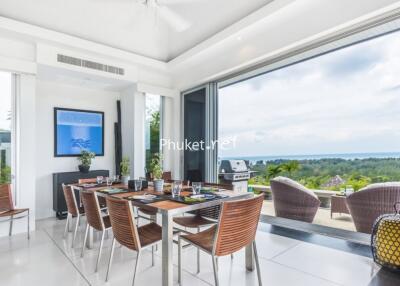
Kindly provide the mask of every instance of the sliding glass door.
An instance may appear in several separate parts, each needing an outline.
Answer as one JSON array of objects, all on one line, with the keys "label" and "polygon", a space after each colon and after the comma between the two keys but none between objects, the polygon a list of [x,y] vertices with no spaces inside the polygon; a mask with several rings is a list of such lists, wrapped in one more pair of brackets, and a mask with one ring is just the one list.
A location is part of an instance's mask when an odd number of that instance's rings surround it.
[{"label": "sliding glass door", "polygon": [[[207,87],[201,87],[201,88],[188,92],[183,95],[184,111],[184,139],[182,143],[189,142],[205,142],[206,138],[206,103]],[[194,182],[204,181],[206,172],[205,151],[204,149],[192,150],[188,148],[184,148],[184,179]]]},{"label": "sliding glass door", "polygon": [[13,178],[14,161],[14,115],[14,109],[13,84],[13,74],[6,72],[0,72],[0,184],[14,184]]}]

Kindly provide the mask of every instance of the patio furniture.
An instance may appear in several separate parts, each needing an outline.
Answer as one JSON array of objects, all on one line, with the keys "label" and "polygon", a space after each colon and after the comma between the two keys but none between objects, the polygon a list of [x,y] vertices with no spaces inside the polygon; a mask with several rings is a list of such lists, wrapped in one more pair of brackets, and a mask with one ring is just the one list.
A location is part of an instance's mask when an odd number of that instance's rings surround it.
[{"label": "patio furniture", "polygon": [[80,194],[85,211],[86,215],[87,223],[84,239],[82,247],[81,257],[83,257],[89,230],[91,228],[102,232],[97,261],[95,269],[95,272],[97,272],[101,256],[105,234],[111,227],[110,217],[108,215],[102,216],[100,207],[99,202],[97,196],[95,192],[86,191],[82,191]]},{"label": "patio furniture", "polygon": [[[12,236],[13,221],[17,219],[21,219],[22,218],[27,217],[27,238],[30,239],[30,226],[29,219],[30,217],[29,208],[15,209],[12,197],[11,186],[10,184],[2,184],[0,187],[0,216],[1,218],[5,217],[9,217],[9,219],[0,221],[5,222],[10,221],[9,230],[9,236]],[[26,215],[14,217],[18,215],[26,212]]]},{"label": "patio furniture", "polygon": [[393,212],[393,205],[400,200],[400,182],[389,182],[387,183],[382,183],[372,184],[352,194],[347,197],[347,203],[357,231],[365,233],[371,233],[372,231],[373,224],[377,218],[381,215]]},{"label": "patio furniture", "polygon": [[64,234],[64,239],[69,229],[69,224],[75,216],[76,220],[73,237],[71,245],[71,248],[73,248],[76,237],[77,232],[80,221],[81,216],[85,215],[85,212],[83,207],[82,206],[78,206],[73,186],[62,184],[63,192],[64,194],[68,212],[67,217]]},{"label": "patio furniture", "polygon": [[253,249],[255,258],[258,280],[260,286],[262,285],[261,276],[256,246],[255,238],[264,197],[262,194],[253,198],[242,200],[227,202],[222,203],[221,214],[218,225],[196,234],[180,235],[178,242],[178,283],[183,286],[182,275],[182,259],[181,255],[182,245],[182,240],[193,245],[212,256],[212,261],[214,273],[215,286],[219,285],[218,273],[217,258],[223,256],[230,255],[240,250],[249,245],[253,245]]},{"label": "patio furniture", "polygon": [[346,196],[337,195],[333,195],[332,197],[331,195],[331,220],[333,216],[333,213],[348,214],[350,214],[350,212],[348,208],[346,200]]},{"label": "patio furniture", "polygon": [[137,252],[136,262],[135,265],[132,286],[134,286],[136,275],[138,268],[141,254],[143,249],[151,247],[152,249],[152,266],[154,266],[154,245],[162,240],[162,232],[161,228],[158,224],[154,223],[147,224],[141,227],[137,227],[135,222],[132,205],[129,201],[109,196],[106,199],[109,210],[110,219],[114,235],[106,278],[108,282],[114,251],[116,241],[129,249]]},{"label": "patio furniture", "polygon": [[316,195],[310,190],[295,181],[285,177],[276,177],[270,181],[276,217],[279,217],[302,221],[312,223],[313,220],[320,205],[320,201]]}]

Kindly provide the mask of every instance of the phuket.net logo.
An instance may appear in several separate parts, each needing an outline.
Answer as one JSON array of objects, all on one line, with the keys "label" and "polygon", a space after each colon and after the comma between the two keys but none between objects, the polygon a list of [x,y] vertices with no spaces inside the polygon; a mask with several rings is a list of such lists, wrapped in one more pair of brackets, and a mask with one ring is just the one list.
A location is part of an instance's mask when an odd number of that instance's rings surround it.
[{"label": "phuket.net logo", "polygon": [[169,150],[180,151],[195,151],[216,150],[217,147],[220,150],[225,150],[234,149],[236,146],[236,137],[229,137],[231,138],[226,138],[219,140],[211,140],[209,144],[206,143],[205,140],[195,141],[191,141],[186,139],[182,141],[175,141],[168,139],[161,139],[160,141],[161,147]]}]

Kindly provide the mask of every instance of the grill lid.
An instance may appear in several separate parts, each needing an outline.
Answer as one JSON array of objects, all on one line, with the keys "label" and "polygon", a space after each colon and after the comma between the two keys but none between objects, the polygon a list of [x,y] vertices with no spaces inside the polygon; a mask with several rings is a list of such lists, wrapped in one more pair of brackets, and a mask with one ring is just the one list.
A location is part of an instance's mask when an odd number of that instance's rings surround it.
[{"label": "grill lid", "polygon": [[243,160],[222,160],[221,162],[220,169],[220,173],[232,173],[247,172],[248,170],[248,168],[245,161]]}]

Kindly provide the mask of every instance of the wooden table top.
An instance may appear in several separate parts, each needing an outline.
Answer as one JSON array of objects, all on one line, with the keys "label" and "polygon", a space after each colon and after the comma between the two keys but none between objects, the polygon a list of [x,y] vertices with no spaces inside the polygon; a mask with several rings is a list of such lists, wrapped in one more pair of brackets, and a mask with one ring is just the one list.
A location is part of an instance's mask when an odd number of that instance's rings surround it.
[{"label": "wooden table top", "polygon": [[[172,213],[183,213],[189,211],[217,205],[222,203],[223,201],[235,199],[241,199],[247,198],[253,195],[252,193],[246,193],[235,191],[227,190],[223,190],[216,193],[228,197],[215,200],[209,201],[193,204],[187,204],[174,201],[166,199],[167,200],[158,201],[150,203],[144,203],[139,200],[130,200],[134,206],[156,209],[159,212],[163,213],[167,212]],[[149,194],[156,195],[162,195],[165,193],[156,192],[153,187],[149,186],[149,187],[141,191],[137,192],[127,192],[116,194],[106,194],[99,191],[110,188],[115,188],[120,189],[129,190],[128,186],[123,184],[115,184],[110,187],[106,186],[90,187],[84,187],[81,185],[75,184],[71,185],[81,190],[84,190],[98,192],[99,195],[104,197],[109,196],[118,197],[124,199],[129,196]],[[192,193],[190,187],[186,187],[186,189],[190,188],[190,191],[185,191],[185,186],[182,191],[180,196],[187,196]]]}]

